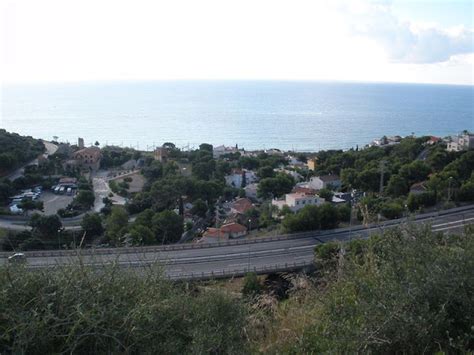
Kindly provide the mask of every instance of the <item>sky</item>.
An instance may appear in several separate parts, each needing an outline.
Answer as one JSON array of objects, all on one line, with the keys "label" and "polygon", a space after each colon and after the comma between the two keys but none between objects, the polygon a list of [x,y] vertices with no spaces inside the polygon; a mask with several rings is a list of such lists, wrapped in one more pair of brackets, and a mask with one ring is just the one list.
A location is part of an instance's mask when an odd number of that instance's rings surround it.
[{"label": "sky", "polygon": [[474,85],[474,13],[472,0],[334,0],[330,1],[308,0],[86,0],[1,0],[0,5],[0,81],[4,83],[130,80],[218,79],[322,80],[433,83]]}]

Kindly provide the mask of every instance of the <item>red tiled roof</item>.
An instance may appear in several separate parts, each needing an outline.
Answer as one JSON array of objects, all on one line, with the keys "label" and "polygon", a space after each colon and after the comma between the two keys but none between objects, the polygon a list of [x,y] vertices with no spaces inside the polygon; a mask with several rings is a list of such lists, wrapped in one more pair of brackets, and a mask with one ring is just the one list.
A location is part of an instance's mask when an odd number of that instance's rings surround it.
[{"label": "red tiled roof", "polygon": [[299,193],[309,195],[314,195],[318,192],[316,191],[318,190],[306,187],[297,186],[293,188],[292,192],[295,193]]},{"label": "red tiled roof", "polygon": [[228,223],[230,224],[226,224],[221,227],[221,232],[226,233],[237,233],[246,232],[247,230],[247,228],[240,224],[236,223]]},{"label": "red tiled roof", "polygon": [[232,208],[239,213],[243,214],[244,213],[252,208],[253,206],[252,202],[247,198],[239,198],[239,199],[235,201],[232,205]]}]

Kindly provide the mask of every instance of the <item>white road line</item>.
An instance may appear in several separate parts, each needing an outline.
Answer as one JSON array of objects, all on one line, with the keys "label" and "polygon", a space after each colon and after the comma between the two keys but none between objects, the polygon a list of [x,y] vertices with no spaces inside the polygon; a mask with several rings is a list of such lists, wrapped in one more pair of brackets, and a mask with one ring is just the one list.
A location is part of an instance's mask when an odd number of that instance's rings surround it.
[{"label": "white road line", "polygon": [[451,222],[448,222],[435,225],[432,225],[434,228],[446,225],[449,225],[458,223],[462,223],[468,221],[474,220],[474,217],[470,217],[472,218],[468,218]]}]

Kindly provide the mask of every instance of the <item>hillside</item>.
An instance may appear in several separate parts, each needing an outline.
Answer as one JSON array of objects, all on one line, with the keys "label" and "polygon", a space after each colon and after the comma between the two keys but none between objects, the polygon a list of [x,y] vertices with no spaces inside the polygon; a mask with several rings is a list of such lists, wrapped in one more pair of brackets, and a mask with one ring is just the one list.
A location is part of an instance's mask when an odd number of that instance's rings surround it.
[{"label": "hillside", "polygon": [[45,150],[44,144],[39,140],[29,137],[21,136],[15,133],[10,133],[3,129],[0,129],[0,177],[6,174],[12,170],[34,159]]}]

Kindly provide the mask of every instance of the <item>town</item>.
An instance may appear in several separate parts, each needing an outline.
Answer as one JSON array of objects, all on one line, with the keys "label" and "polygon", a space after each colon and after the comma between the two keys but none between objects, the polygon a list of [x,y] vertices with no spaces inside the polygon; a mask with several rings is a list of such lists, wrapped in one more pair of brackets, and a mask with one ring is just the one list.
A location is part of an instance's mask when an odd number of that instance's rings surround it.
[{"label": "town", "polygon": [[236,146],[202,144],[196,150],[180,150],[172,143],[166,143],[150,152],[114,146],[100,147],[99,141],[88,147],[80,137],[75,145],[58,141],[42,142],[1,131],[2,147],[24,144],[33,154],[14,163],[11,152],[3,148],[0,154],[0,171],[3,176],[0,186],[0,225],[6,234],[1,241],[3,250],[27,250],[61,248],[154,245],[177,243],[216,243],[236,239],[250,239],[280,234],[363,225],[461,205],[474,201],[474,177],[471,170],[474,165],[474,135],[466,131],[454,136],[440,138],[432,136],[382,137],[363,147],[345,151],[285,152],[276,148],[249,152]]}]

